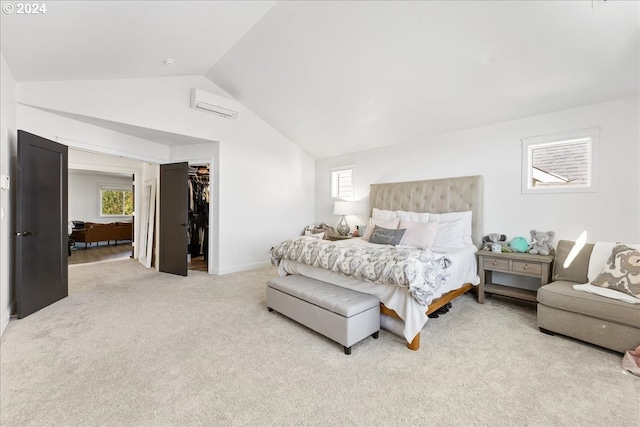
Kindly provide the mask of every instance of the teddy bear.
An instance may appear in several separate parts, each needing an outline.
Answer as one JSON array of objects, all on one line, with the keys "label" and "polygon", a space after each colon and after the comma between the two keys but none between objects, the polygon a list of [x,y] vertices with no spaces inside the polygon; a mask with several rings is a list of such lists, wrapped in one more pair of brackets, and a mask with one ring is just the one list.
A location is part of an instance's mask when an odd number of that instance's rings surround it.
[{"label": "teddy bear", "polygon": [[555,234],[553,231],[546,232],[542,232],[534,230],[530,230],[531,238],[531,247],[528,252],[531,254],[549,255],[554,249],[552,244],[552,240]]},{"label": "teddy bear", "polygon": [[482,238],[483,245],[482,250],[492,251],[492,244],[499,244],[501,247],[501,253],[506,251],[510,252],[512,251],[508,248],[506,235],[497,233],[490,233]]}]

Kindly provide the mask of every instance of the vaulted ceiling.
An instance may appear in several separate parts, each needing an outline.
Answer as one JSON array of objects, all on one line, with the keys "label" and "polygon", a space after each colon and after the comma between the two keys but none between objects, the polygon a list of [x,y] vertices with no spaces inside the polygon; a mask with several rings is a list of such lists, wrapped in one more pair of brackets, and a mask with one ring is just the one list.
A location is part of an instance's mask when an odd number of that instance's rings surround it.
[{"label": "vaulted ceiling", "polygon": [[[308,153],[317,158],[386,145],[425,140],[430,136],[639,94],[640,57],[640,21],[639,2],[622,0],[542,1],[309,2],[120,2],[47,2],[47,13],[36,17],[2,13],[1,50],[17,81],[137,78],[195,74],[205,75]],[[170,68],[162,63],[167,57],[175,60]]]}]

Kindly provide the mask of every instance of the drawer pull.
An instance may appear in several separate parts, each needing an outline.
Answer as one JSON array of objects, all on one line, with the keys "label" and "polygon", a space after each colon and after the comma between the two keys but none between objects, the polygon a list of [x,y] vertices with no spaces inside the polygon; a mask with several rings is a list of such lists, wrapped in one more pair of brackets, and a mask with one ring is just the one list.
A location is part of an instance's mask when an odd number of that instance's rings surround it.
[{"label": "drawer pull", "polygon": [[528,268],[528,264],[525,264],[523,268],[523,270],[527,270]]},{"label": "drawer pull", "polygon": [[493,263],[494,266],[497,265],[497,260],[494,260]]}]

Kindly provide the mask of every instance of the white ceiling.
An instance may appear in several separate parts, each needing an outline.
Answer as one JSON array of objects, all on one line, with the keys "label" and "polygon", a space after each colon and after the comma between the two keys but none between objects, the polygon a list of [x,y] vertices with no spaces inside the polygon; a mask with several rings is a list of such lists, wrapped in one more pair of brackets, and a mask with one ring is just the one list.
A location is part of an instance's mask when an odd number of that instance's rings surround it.
[{"label": "white ceiling", "polygon": [[[274,5],[274,1],[254,2],[232,1],[46,1],[46,13],[37,15],[1,13],[1,49],[16,81],[89,80],[155,77],[178,75],[203,75]],[[170,67],[164,66],[163,59],[173,58],[176,62]]]},{"label": "white ceiling", "polygon": [[[637,1],[610,0],[605,2],[580,1],[326,2],[246,2],[47,2],[47,14],[39,17],[2,14],[1,50],[17,81],[134,78],[203,73],[315,158],[386,145],[424,140],[434,135],[638,94],[640,69],[640,13]],[[177,61],[173,67],[163,66],[162,59],[170,57]],[[138,137],[146,135],[144,128],[136,130]]]},{"label": "white ceiling", "polygon": [[76,175],[84,175],[108,177],[126,178],[133,181],[131,174],[118,173],[112,172],[105,172],[101,171],[89,170],[75,169],[69,168],[68,173]]}]

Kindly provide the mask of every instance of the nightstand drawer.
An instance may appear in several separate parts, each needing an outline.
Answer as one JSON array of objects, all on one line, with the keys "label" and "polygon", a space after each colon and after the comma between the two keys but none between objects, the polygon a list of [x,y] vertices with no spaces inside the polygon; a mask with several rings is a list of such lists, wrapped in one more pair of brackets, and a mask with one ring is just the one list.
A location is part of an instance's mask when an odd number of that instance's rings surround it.
[{"label": "nightstand drawer", "polygon": [[489,270],[498,270],[509,271],[509,260],[505,259],[485,258],[483,263],[484,269]]},{"label": "nightstand drawer", "polygon": [[533,263],[521,262],[513,261],[512,266],[512,271],[526,274],[539,275],[542,273],[542,265],[539,263]]}]

